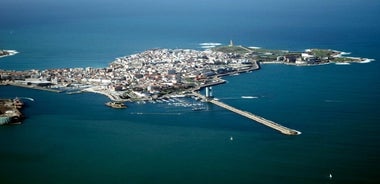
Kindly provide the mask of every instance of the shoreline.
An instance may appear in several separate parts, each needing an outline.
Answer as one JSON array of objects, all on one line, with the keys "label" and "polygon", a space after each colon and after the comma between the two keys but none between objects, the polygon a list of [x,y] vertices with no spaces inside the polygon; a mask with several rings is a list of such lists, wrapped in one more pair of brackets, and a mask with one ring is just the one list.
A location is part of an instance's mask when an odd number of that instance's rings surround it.
[{"label": "shoreline", "polygon": [[[198,91],[204,88],[208,87],[223,84],[227,82],[222,78],[226,76],[231,76],[238,75],[242,73],[247,73],[261,69],[260,65],[273,64],[282,64],[292,66],[318,66],[331,64],[342,65],[348,65],[351,63],[368,63],[374,61],[374,59],[363,58],[355,57],[355,59],[365,59],[360,62],[332,62],[313,64],[302,64],[290,63],[278,61],[266,61],[262,62],[257,61],[253,62],[252,66],[246,69],[237,70],[235,71],[222,74],[218,74],[214,76],[215,82],[213,82],[195,87],[189,90],[182,91],[182,93],[190,93],[194,91]],[[138,99],[140,100],[122,99],[119,95],[121,94],[116,94],[109,90],[99,89],[95,89],[98,87],[94,86],[92,87],[86,88],[74,93],[67,93],[70,94],[75,94],[83,92],[95,93],[98,94],[103,95],[110,99],[111,101],[124,102],[130,101],[135,102],[141,100],[148,100],[144,98]],[[15,82],[7,82],[5,83],[0,83],[1,86],[8,86],[6,85],[31,89],[40,90],[51,92],[60,93],[64,91],[56,89],[41,87],[33,85],[29,85]],[[166,94],[162,97],[167,96]],[[349,54],[348,52],[344,54]]]},{"label": "shoreline", "polygon": [[108,92],[105,90],[102,91],[94,89],[96,87],[89,87],[91,88],[87,88],[80,91],[86,92],[100,94],[108,97],[110,100],[115,101],[128,101],[120,98],[121,97],[116,97],[116,96],[111,94],[111,92]]},{"label": "shoreline", "polygon": [[[232,76],[259,70],[261,69],[261,64],[282,64],[292,66],[317,66],[329,64],[346,65],[350,63],[368,63],[375,60],[373,59],[357,57],[344,57],[350,52],[344,52],[328,49],[305,49],[306,53],[298,52],[293,52],[289,54],[289,51],[263,49],[259,47],[253,47],[233,46],[232,41],[229,46],[224,46],[220,43],[207,42],[199,45],[217,47],[216,50],[210,50],[200,51],[188,49],[152,49],[136,54],[117,58],[106,68],[99,68],[79,69],[75,68],[48,70],[12,71],[0,70],[0,80],[4,80],[1,84],[60,93],[66,91],[59,88],[52,88],[49,86],[60,85],[85,85],[87,87],[75,92],[69,92],[66,94],[74,94],[82,92],[90,92],[104,95],[113,101],[136,101],[160,98],[172,94],[182,94],[203,89],[207,87],[222,84],[226,82],[222,77],[227,76]],[[323,55],[341,59],[335,60],[325,59],[309,61],[312,57],[317,58]],[[31,85],[27,82],[29,78],[39,81],[45,81],[41,84],[35,83]],[[19,53],[14,50],[3,50],[10,56]],[[81,74],[82,78],[72,78],[79,73]],[[33,78],[26,76],[38,76]],[[47,81],[45,78],[52,77]],[[59,80],[57,75],[61,75]],[[53,81],[53,75],[56,79]],[[183,70],[187,72],[182,73]]]},{"label": "shoreline", "polygon": [[[39,70],[33,70],[29,73],[15,72],[13,76],[11,71],[0,71],[0,80],[5,80],[4,85],[10,85],[14,86],[60,93],[66,90],[51,89],[51,86],[64,86],[69,88],[76,87],[77,91],[66,93],[69,94],[74,94],[82,92],[89,92],[103,95],[112,101],[107,104],[118,103],[123,104],[127,101],[136,102],[150,100],[164,99],[174,95],[184,95],[195,94],[206,87],[206,97],[200,97],[206,101],[225,108],[288,135],[299,135],[301,132],[283,126],[259,116],[238,109],[218,101],[213,96],[209,96],[207,87],[223,84],[227,82],[221,77],[238,75],[242,73],[248,73],[261,69],[261,64],[282,64],[292,66],[318,66],[328,64],[337,63],[342,64],[355,62],[360,63],[367,63],[372,61],[371,59],[355,57],[342,57],[345,53],[330,52],[332,50],[316,50],[312,53],[311,48],[309,53],[295,53],[283,55],[279,54],[275,55],[267,50],[260,52],[266,56],[260,57],[254,54],[258,54],[242,46],[231,46],[223,47],[225,51],[207,51],[158,49],[148,50],[138,54],[117,58],[107,68],[97,69],[87,68],[83,69],[79,68],[75,68],[37,71]],[[336,54],[341,59],[330,60]],[[203,43],[206,45],[215,46],[220,44]],[[321,55],[329,57],[322,59]],[[277,61],[270,61],[276,57]]]}]

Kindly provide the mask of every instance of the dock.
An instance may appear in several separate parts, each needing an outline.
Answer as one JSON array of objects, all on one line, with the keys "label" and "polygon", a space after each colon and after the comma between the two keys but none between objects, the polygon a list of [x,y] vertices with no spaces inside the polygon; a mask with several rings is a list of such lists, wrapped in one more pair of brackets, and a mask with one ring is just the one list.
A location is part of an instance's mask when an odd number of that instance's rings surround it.
[{"label": "dock", "polygon": [[201,98],[211,103],[240,115],[259,123],[278,131],[286,135],[299,135],[302,133],[301,132],[284,126],[262,117],[251,113],[246,111],[241,110],[231,106],[224,103],[211,98],[207,98],[199,93],[193,92],[193,95]]}]

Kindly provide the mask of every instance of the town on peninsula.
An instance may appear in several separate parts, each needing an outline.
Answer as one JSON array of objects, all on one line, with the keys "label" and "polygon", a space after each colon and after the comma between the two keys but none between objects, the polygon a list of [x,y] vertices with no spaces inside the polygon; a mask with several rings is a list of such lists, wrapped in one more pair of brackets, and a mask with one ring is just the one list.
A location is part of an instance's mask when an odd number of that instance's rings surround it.
[{"label": "town on peninsula", "polygon": [[[173,96],[177,96],[194,95],[194,92],[206,87],[221,84],[225,82],[221,77],[228,75],[235,75],[241,73],[260,69],[260,64],[279,63],[300,66],[309,66],[333,63],[368,62],[370,59],[355,57],[344,57],[346,53],[329,49],[307,49],[302,52],[292,52],[284,50],[274,50],[264,49],[257,47],[247,47],[239,45],[234,45],[231,40],[229,45],[219,45],[202,51],[189,49],[152,49],[139,53],[117,58],[105,68],[65,68],[40,70],[34,69],[23,71],[4,70],[0,69],[0,85],[10,85],[35,89],[71,94],[86,92],[91,92],[105,95],[113,101],[106,104],[115,108],[124,108],[123,102],[129,101],[131,102],[151,100],[156,100]],[[0,55],[10,55],[8,51],[1,51]],[[12,51],[12,55],[18,52]],[[4,116],[3,112],[0,116]]]}]

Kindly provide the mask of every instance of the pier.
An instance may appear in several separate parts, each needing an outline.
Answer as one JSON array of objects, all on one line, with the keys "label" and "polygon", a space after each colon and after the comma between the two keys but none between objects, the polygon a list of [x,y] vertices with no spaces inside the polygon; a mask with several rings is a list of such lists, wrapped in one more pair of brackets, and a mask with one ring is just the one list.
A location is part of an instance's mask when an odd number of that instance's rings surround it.
[{"label": "pier", "polygon": [[301,133],[302,132],[292,129],[288,128],[272,121],[246,111],[241,110],[231,106],[219,101],[215,100],[211,98],[208,98],[198,93],[194,92],[192,94],[203,99],[207,101],[221,107],[231,111],[235,113],[250,119],[256,122],[260,123],[264,125],[280,132],[286,135],[300,135]]}]

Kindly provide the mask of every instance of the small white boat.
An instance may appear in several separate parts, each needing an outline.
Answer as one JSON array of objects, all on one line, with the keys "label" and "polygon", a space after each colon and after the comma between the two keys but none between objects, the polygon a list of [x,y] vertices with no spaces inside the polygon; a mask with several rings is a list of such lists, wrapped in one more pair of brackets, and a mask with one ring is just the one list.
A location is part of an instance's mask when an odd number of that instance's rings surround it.
[{"label": "small white boat", "polygon": [[241,96],[241,98],[248,99],[254,99],[259,97],[251,96]]}]

